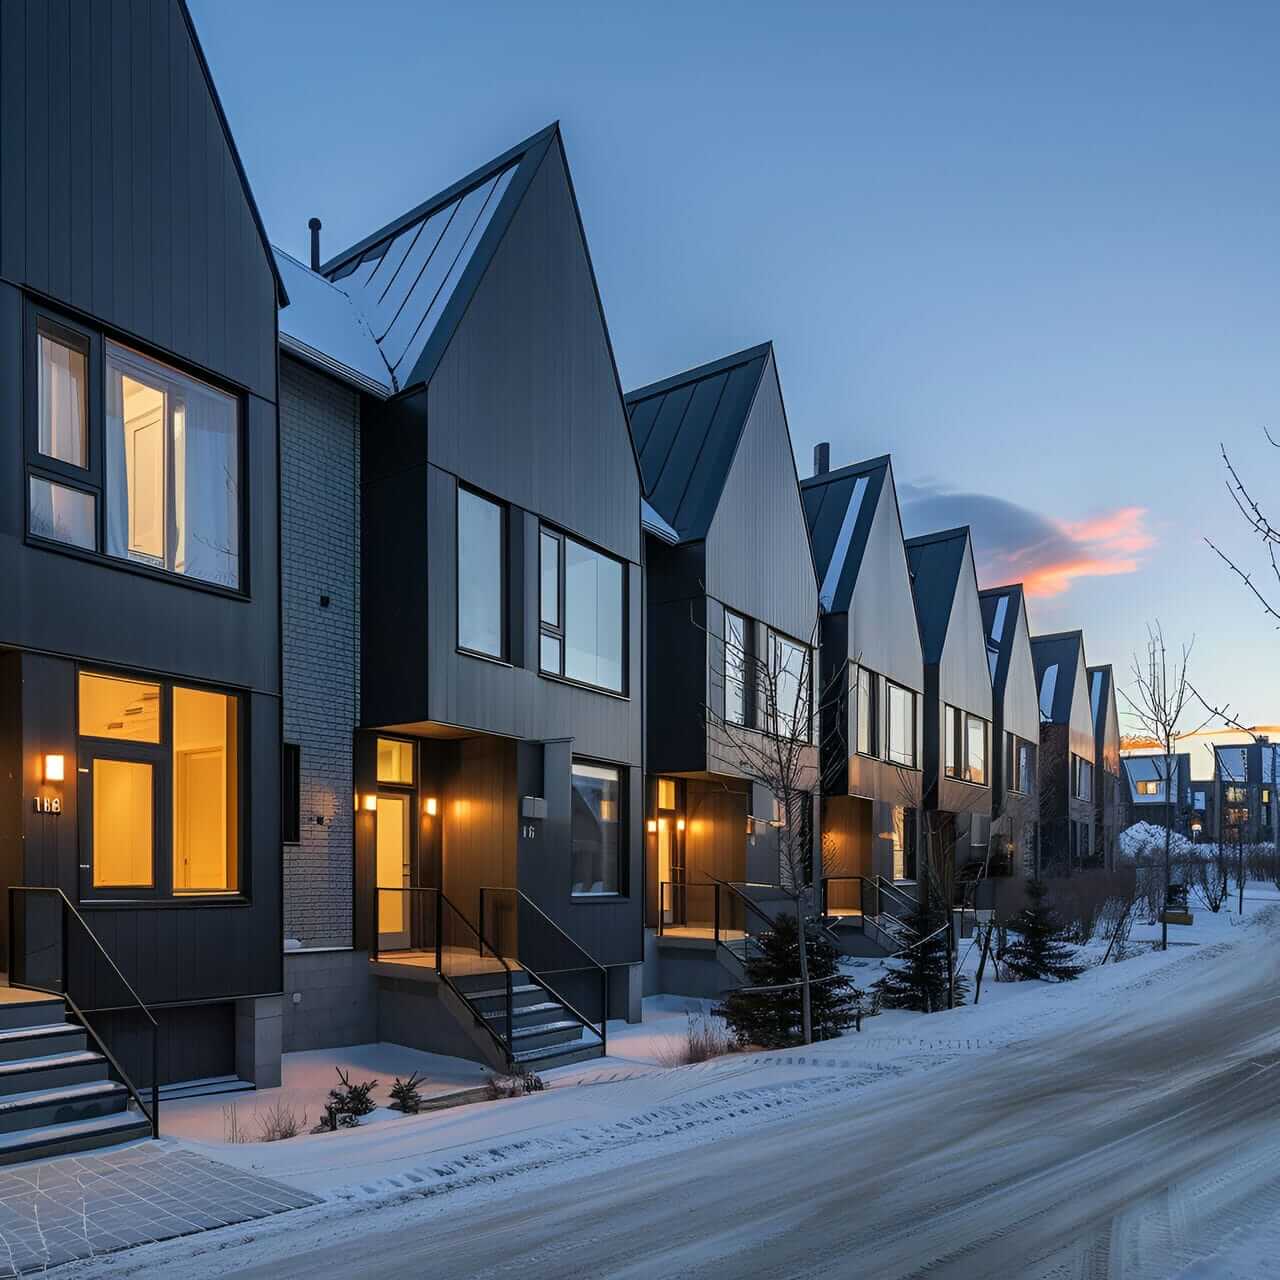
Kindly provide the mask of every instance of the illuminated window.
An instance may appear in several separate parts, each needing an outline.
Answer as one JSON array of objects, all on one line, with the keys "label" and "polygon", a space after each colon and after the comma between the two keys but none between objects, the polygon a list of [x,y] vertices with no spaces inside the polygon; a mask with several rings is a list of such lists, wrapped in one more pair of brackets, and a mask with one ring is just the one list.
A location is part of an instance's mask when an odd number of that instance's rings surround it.
[{"label": "illuminated window", "polygon": [[949,705],[944,705],[943,731],[944,743],[944,771],[947,777],[959,778],[961,774],[960,762],[962,753],[959,730],[959,716],[955,708]]},{"label": "illuminated window", "polygon": [[1136,785],[1137,794],[1151,797],[1160,796],[1162,789],[1162,782],[1155,780],[1139,780]]},{"label": "illuminated window", "polygon": [[657,784],[657,806],[659,810],[673,811],[676,807],[676,789],[674,779],[660,778]]},{"label": "illuminated window", "polygon": [[173,889],[175,893],[230,892],[237,888],[238,835],[237,700],[220,692],[174,687],[173,692],[172,760],[173,764]]},{"label": "illuminated window", "polygon": [[128,740],[155,744],[160,742],[160,708],[161,686],[157,684],[81,672],[79,678],[79,732],[82,736]]},{"label": "illuminated window", "polygon": [[379,783],[410,785],[414,782],[414,762],[413,743],[409,741],[379,737],[377,741],[377,765],[376,776]]},{"label": "illuminated window", "polygon": [[154,883],[154,793],[153,764],[146,762],[100,758],[93,761],[92,778],[93,884],[95,888],[151,888]]},{"label": "illuminated window", "polygon": [[966,715],[966,756],[965,779],[974,784],[985,784],[987,780],[986,769],[987,747],[987,722],[976,716]]},{"label": "illuminated window", "polygon": [[893,763],[911,768],[916,767],[916,696],[914,692],[887,681],[886,686],[888,693],[888,725],[887,758]]}]

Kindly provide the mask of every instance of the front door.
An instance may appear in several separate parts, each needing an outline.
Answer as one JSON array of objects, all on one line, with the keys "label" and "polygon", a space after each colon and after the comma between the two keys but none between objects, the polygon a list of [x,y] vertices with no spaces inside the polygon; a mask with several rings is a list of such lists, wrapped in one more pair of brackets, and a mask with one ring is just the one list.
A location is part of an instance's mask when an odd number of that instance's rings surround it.
[{"label": "front door", "polygon": [[682,836],[683,821],[677,808],[678,800],[677,783],[671,779],[659,779],[657,789],[657,852],[660,908],[663,926],[682,925],[686,922],[684,843]]},{"label": "front door", "polygon": [[410,945],[409,922],[411,916],[409,898],[411,846],[410,831],[411,797],[406,794],[384,794],[377,795],[376,822],[376,867],[378,894],[378,946],[380,951],[407,949]]}]

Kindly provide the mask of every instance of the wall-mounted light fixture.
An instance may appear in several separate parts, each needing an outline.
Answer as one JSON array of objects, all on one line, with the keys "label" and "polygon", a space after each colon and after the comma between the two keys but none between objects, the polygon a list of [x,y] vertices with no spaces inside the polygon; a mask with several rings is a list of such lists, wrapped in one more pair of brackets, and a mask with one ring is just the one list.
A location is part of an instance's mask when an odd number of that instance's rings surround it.
[{"label": "wall-mounted light fixture", "polygon": [[363,807],[366,812],[376,812],[377,804],[377,795],[370,793],[364,796],[363,801]]},{"label": "wall-mounted light fixture", "polygon": [[63,781],[65,776],[65,760],[63,754],[45,754],[43,762],[43,779],[46,783]]},{"label": "wall-mounted light fixture", "polygon": [[677,831],[683,832],[686,828],[686,822],[685,818],[681,817],[677,819],[676,825]]},{"label": "wall-mounted light fixture", "polygon": [[649,819],[646,824],[647,831],[651,834],[656,834],[658,827],[658,823],[656,819]]},{"label": "wall-mounted light fixture", "polygon": [[424,808],[427,816],[436,816],[438,811],[438,802],[436,797],[426,797]]}]

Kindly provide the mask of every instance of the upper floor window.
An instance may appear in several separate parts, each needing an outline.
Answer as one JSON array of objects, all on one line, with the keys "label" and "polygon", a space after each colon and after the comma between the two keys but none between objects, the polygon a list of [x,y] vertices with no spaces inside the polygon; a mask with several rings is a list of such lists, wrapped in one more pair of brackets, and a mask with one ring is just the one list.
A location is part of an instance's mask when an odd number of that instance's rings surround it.
[{"label": "upper floor window", "polygon": [[505,581],[506,513],[502,505],[460,486],[457,492],[457,570],[458,644],[460,648],[498,659],[506,658]]},{"label": "upper floor window", "polygon": [[779,634],[770,632],[770,658],[766,681],[772,687],[769,691],[775,703],[775,723],[770,730],[781,736],[807,741],[811,739],[810,714],[811,653],[808,647],[797,643]]},{"label": "upper floor window", "polygon": [[943,708],[944,770],[946,776],[981,785],[987,784],[987,763],[989,732],[988,722],[982,718],[962,711],[945,703]]},{"label": "upper floor window", "polygon": [[877,717],[876,696],[878,676],[868,669],[860,666],[856,668],[856,749],[859,754],[877,756]]},{"label": "upper floor window", "polygon": [[540,537],[540,669],[546,673],[614,692],[623,692],[625,683],[625,648],[626,600],[624,564],[614,558],[597,551],[560,532],[543,527]]},{"label": "upper floor window", "polygon": [[726,609],[724,616],[724,653],[725,721],[738,725],[747,725],[749,717],[748,692],[748,665],[750,657],[750,629],[745,617]]},{"label": "upper floor window", "polygon": [[31,535],[232,589],[241,587],[240,408],[237,398],[155,359],[106,340],[99,334],[38,314],[34,324],[34,423],[28,435],[28,528]]},{"label": "upper floor window", "polygon": [[1248,796],[1247,789],[1241,786],[1227,786],[1225,789],[1225,802],[1228,804],[1243,804],[1247,803]]},{"label": "upper floor window", "polygon": [[1072,793],[1075,798],[1084,801],[1090,801],[1092,797],[1092,786],[1093,764],[1072,753]]},{"label": "upper floor window", "polygon": [[915,769],[917,763],[916,744],[916,693],[890,681],[885,681],[888,697],[887,738],[887,758],[893,763]]},{"label": "upper floor window", "polygon": [[1010,732],[1005,733],[1005,769],[1006,789],[1013,792],[1025,793],[1031,791],[1034,781],[1034,748],[1029,742]]}]

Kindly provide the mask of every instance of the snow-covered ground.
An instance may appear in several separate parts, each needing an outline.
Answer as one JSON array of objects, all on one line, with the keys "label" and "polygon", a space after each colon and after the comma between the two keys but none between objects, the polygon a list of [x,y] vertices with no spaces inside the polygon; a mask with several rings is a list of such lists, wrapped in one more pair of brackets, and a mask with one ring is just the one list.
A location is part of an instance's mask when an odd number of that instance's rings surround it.
[{"label": "snow-covered ground", "polygon": [[[525,1276],[692,1273],[847,1274],[853,1256],[867,1274],[1014,1275],[1257,1275],[1265,1216],[1280,1210],[1280,1039],[1273,1001],[1280,1000],[1280,896],[1272,886],[1252,885],[1245,918],[1197,910],[1194,926],[1172,929],[1169,952],[1145,951],[1064,985],[984,983],[980,1005],[928,1016],[894,1011],[866,1021],[865,1031],[803,1050],[732,1056],[695,1066],[663,1067],[696,1002],[662,998],[647,1003],[644,1026],[610,1028],[611,1058],[549,1073],[547,1093],[267,1145],[203,1145],[204,1152],[322,1195],[326,1204],[244,1230],[234,1229],[80,1265],[83,1274],[334,1276],[365,1274],[377,1252],[451,1258],[450,1275],[490,1273],[501,1259]],[[586,1228],[592,1245],[566,1253],[556,1241]],[[1204,1270],[1212,1257],[1235,1270]]]}]

